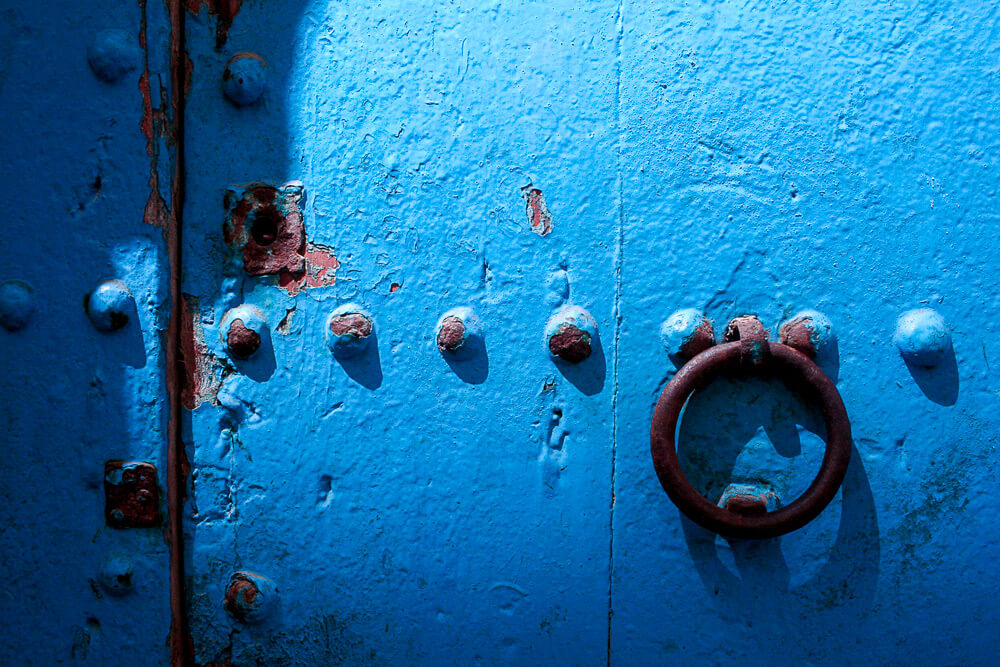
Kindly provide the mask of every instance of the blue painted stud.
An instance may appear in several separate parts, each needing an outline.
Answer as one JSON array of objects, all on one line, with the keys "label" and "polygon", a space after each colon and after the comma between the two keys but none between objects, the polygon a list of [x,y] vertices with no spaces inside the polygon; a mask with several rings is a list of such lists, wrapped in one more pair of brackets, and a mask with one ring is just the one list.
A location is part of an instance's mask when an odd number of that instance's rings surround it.
[{"label": "blue painted stud", "polygon": [[436,344],[441,353],[461,357],[468,353],[472,347],[469,342],[482,335],[481,323],[472,309],[467,307],[457,307],[446,312],[439,320],[436,326]]},{"label": "blue painted stud", "polygon": [[136,310],[133,297],[126,285],[121,280],[109,280],[99,285],[85,297],[85,309],[94,326],[100,331],[109,332],[119,330],[128,324],[130,315]]},{"label": "blue painted stud", "polygon": [[699,309],[689,308],[676,311],[661,324],[660,331],[660,338],[670,358],[676,363],[686,361],[715,344],[715,336],[712,323]]},{"label": "blue painted stud", "polygon": [[781,325],[779,332],[779,342],[794,348],[812,358],[825,357],[837,344],[837,338],[831,320],[823,314],[817,311],[808,309],[800,312]]},{"label": "blue painted stud", "polygon": [[265,338],[267,326],[266,316],[260,308],[247,304],[242,304],[227,311],[222,320],[220,330],[220,337],[228,352],[233,358],[241,360],[249,359],[261,347],[261,341]]},{"label": "blue painted stud", "polygon": [[0,284],[0,324],[8,331],[17,331],[23,329],[29,322],[34,312],[34,290],[28,283],[18,280],[8,280]]},{"label": "blue painted stud", "polygon": [[134,570],[132,562],[124,556],[116,554],[108,557],[102,564],[98,579],[102,587],[110,594],[116,596],[124,595],[134,588]]},{"label": "blue painted stud", "polygon": [[232,574],[225,593],[224,608],[237,620],[248,623],[257,623],[266,619],[272,612],[278,601],[278,591],[273,581],[267,577],[250,571],[239,571]]},{"label": "blue painted stud", "polygon": [[584,309],[578,306],[565,306],[554,314],[549,320],[545,329],[545,341],[547,350],[551,356],[572,363],[582,362],[590,356],[597,334],[597,324],[593,317]]},{"label": "blue painted stud", "polygon": [[893,341],[906,362],[918,366],[928,368],[936,366],[945,359],[952,348],[951,336],[943,317],[933,309],[924,308],[904,312],[898,319]]},{"label": "blue painted stud", "polygon": [[88,63],[95,76],[108,83],[114,83],[120,80],[129,72],[137,68],[140,55],[140,51],[137,46],[134,35],[122,30],[105,30],[96,33],[87,49],[87,57]]},{"label": "blue painted stud", "polygon": [[366,350],[374,334],[374,326],[371,316],[357,304],[349,303],[341,306],[334,310],[327,320],[325,333],[328,346],[337,356],[348,357],[358,356]]},{"label": "blue painted stud", "polygon": [[263,61],[259,56],[249,53],[238,53],[227,63],[223,76],[223,92],[230,101],[239,106],[248,106],[259,100],[265,91],[266,85],[266,75]]}]

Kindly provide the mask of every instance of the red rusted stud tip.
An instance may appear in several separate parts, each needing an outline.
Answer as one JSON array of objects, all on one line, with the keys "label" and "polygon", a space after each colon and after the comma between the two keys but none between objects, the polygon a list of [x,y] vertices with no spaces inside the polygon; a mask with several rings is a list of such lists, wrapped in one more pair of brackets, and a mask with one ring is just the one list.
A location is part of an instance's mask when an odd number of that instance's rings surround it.
[{"label": "red rusted stud tip", "polygon": [[437,346],[440,351],[445,352],[452,352],[456,351],[462,347],[466,340],[466,327],[460,318],[455,316],[451,316],[443,319],[437,334]]},{"label": "red rusted stud tip", "polygon": [[559,327],[554,335],[549,338],[549,349],[552,354],[566,361],[573,363],[580,363],[589,357],[591,353],[590,335],[576,326],[569,324],[564,324]]},{"label": "red rusted stud tip", "polygon": [[374,338],[375,329],[372,317],[358,305],[349,303],[339,307],[328,317],[326,331],[326,339],[329,347],[335,354],[345,357],[355,356],[363,352]]},{"label": "red rusted stud tip", "polygon": [[266,618],[277,601],[278,592],[277,588],[269,578],[253,572],[245,571],[240,571],[232,574],[229,583],[225,592],[223,605],[226,611],[236,619],[243,622],[252,623],[261,621]]},{"label": "red rusted stud tip", "polygon": [[835,350],[836,338],[832,323],[828,317],[814,310],[804,310],[782,324],[779,330],[779,342],[795,349],[811,358],[823,357],[825,353],[831,353]]},{"label": "red rusted stud tip", "polygon": [[230,325],[227,337],[227,345],[231,354],[238,359],[244,360],[249,358],[259,349],[261,341],[260,335],[256,332],[246,327],[241,319],[235,319]]},{"label": "red rusted stud tip", "polygon": [[731,342],[741,340],[752,340],[767,341],[769,336],[767,331],[760,320],[756,315],[743,315],[732,319],[727,326],[724,335],[724,341]]}]

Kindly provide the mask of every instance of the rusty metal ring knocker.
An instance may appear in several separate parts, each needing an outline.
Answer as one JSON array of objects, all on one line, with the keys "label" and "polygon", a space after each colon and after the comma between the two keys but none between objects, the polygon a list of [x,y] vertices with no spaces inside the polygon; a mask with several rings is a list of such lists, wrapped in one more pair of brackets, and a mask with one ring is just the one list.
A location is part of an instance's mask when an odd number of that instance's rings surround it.
[{"label": "rusty metal ring knocker", "polygon": [[[732,341],[711,347],[689,360],[669,382],[657,402],[651,425],[651,449],[654,466],[661,484],[669,497],[686,516],[707,529],[730,538],[759,539],[776,537],[800,528],[818,515],[834,497],[845,477],[851,454],[852,440],[849,420],[842,400],[834,384],[808,356],[790,346],[779,343],[768,343],[765,330],[756,318],[745,317],[733,320],[724,339]],[[695,489],[683,474],[675,447],[675,432],[681,412],[691,394],[720,376],[746,373],[777,377],[784,381],[793,391],[798,390],[819,401],[827,430],[826,449],[818,475],[804,493],[791,503],[772,512],[753,515],[742,514],[713,504]]]}]

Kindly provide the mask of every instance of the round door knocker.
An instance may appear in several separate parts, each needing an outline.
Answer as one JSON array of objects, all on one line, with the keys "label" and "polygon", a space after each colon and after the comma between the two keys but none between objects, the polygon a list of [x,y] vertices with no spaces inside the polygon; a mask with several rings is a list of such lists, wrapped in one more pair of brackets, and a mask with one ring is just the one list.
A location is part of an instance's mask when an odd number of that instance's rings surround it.
[{"label": "round door knocker", "polygon": [[[849,420],[842,400],[834,384],[806,354],[786,344],[767,342],[767,333],[757,318],[749,316],[734,319],[727,329],[724,343],[710,347],[690,359],[669,382],[657,402],[651,425],[651,454],[660,483],[670,498],[686,516],[705,528],[727,537],[747,539],[773,538],[800,528],[818,515],[834,497],[845,476],[851,455],[852,439]],[[729,509],[713,504],[693,487],[682,472],[675,445],[675,433],[682,410],[693,392],[706,386],[719,376],[735,376],[747,374],[779,378],[805,398],[817,401],[821,408],[827,431],[826,449],[818,475],[803,494],[791,503],[774,511],[754,514],[739,512],[737,506]]]}]

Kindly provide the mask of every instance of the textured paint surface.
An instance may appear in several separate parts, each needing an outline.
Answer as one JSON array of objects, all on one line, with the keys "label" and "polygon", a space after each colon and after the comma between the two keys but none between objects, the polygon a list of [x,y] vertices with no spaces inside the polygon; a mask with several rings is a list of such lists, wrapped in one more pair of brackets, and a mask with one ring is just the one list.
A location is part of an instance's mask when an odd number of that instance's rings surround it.
[{"label": "textured paint surface", "polygon": [[[220,315],[239,302],[258,304],[274,327],[273,360],[257,372],[226,374],[216,396],[191,413],[192,499],[188,519],[192,627],[198,660],[277,664],[825,664],[923,661],[965,663],[990,660],[1000,612],[986,582],[995,580],[996,527],[985,510],[997,475],[996,311],[1000,305],[992,238],[1000,109],[998,11],[981,3],[941,0],[916,9],[874,2],[809,4],[713,2],[390,3],[301,2],[244,4],[217,51],[213,21],[188,24],[194,70],[188,120],[190,170],[185,288],[200,304],[198,320],[213,347]],[[837,381],[854,422],[855,454],[843,491],[815,523],[766,544],[726,543],[683,520],[658,486],[648,452],[652,404],[675,369],[659,336],[661,322],[688,307],[717,322],[756,312],[777,340],[778,324],[807,309],[828,315],[838,338],[824,369]],[[693,482],[716,503],[741,494],[747,511],[789,500],[804,489],[818,469],[824,441],[819,418],[784,387],[757,380],[717,383],[690,402],[680,433],[680,455]],[[222,269],[222,193],[242,183],[302,181],[304,237],[332,257],[331,279],[304,290]],[[930,370],[907,368],[891,341],[898,314],[923,304],[940,310],[953,328],[954,358]],[[601,331],[590,358],[578,365],[552,361],[541,341],[549,317],[569,303],[587,308]],[[232,571],[261,572],[281,584],[280,608],[259,623],[241,624],[225,614],[223,599]],[[328,314],[350,300],[372,314],[376,340],[357,358],[330,356],[323,339]],[[233,53],[251,51],[267,61],[267,87],[254,105],[236,108],[221,94],[219,77]],[[457,361],[437,351],[435,322],[458,303],[476,310],[485,334],[473,358]]]},{"label": "textured paint surface", "polygon": [[[993,499],[998,476],[997,169],[1000,152],[1000,9],[980,1],[806,3],[621,0],[481,3],[187,0],[191,78],[187,114],[183,319],[185,438],[191,467],[186,512],[188,611],[197,664],[645,664],[802,665],[993,662],[1000,629]],[[18,195],[5,234],[0,369],[5,462],[0,469],[0,560],[9,583],[0,664],[164,664],[169,626],[165,527],[112,529],[104,516],[104,462],[144,461],[166,471],[164,348],[169,308],[163,233],[170,223],[172,155],[166,12],[160,1],[108,6],[57,1],[38,11],[8,2],[0,11],[0,106],[5,184]],[[841,494],[814,523],[777,541],[729,543],[685,521],[660,489],[649,457],[648,428],[655,399],[676,369],[669,355],[692,336],[688,325],[660,334],[663,321],[684,308],[720,323],[755,312],[777,340],[779,324],[815,308],[832,324],[822,367],[837,383],[853,421],[855,453]],[[823,450],[821,421],[782,385],[753,380],[718,382],[688,402],[678,438],[680,459],[693,484],[709,498],[749,513],[790,501],[813,479]],[[546,322],[571,303],[594,315],[591,356],[577,365],[552,360],[544,343]],[[942,315],[951,343],[937,346],[933,366],[906,362],[894,337],[901,314],[926,307]],[[135,299],[127,324],[111,334],[94,329],[82,304],[88,289],[120,279]],[[330,353],[328,316],[348,302],[371,314],[371,338],[354,356]],[[474,310],[482,333],[458,355],[439,351],[437,323],[456,306]],[[259,347],[244,360],[229,356],[226,313],[243,304],[260,310]],[[247,68],[242,83],[225,68],[241,52]],[[244,197],[269,187],[274,201]]]},{"label": "textured paint surface", "polygon": [[[34,313],[17,332],[0,329],[0,439],[0,566],[5,578],[0,629],[0,665],[166,665],[170,624],[168,547],[157,499],[153,528],[117,528],[107,524],[105,512],[105,461],[141,461],[155,464],[161,491],[166,484],[166,404],[163,343],[169,311],[163,229],[143,221],[160,223],[169,192],[172,149],[167,140],[170,79],[167,67],[169,24],[163,3],[102,3],[55,0],[38,5],[2,2],[0,26],[0,177],[17,201],[5,214],[0,281],[19,280],[30,284]],[[94,328],[84,307],[85,296],[101,282],[121,279],[133,296],[125,325],[110,334]]]}]

